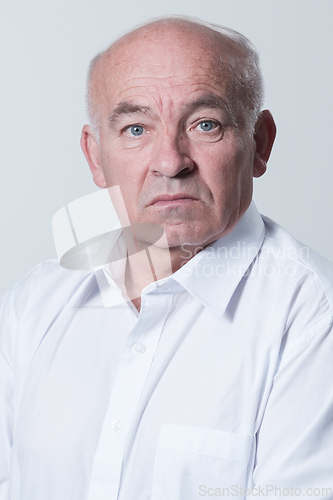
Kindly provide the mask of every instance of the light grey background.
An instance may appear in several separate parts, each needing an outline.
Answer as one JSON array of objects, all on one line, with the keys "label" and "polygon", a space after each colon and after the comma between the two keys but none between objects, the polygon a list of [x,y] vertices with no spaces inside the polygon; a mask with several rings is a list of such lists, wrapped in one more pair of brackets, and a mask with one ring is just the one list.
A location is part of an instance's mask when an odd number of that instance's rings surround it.
[{"label": "light grey background", "polygon": [[51,224],[52,215],[65,204],[97,189],[94,184],[79,145],[81,127],[86,121],[84,100],[86,71],[89,60],[119,34],[150,17],[173,13],[196,16],[208,21],[230,26],[248,36],[259,50],[266,84],[266,105],[272,112],[278,125],[278,134],[267,173],[255,182],[255,200],[260,211],[286,227],[299,239],[333,261],[332,208],[332,173],[331,146],[333,139],[332,59],[333,53],[333,0],[169,0],[165,2],[154,0],[31,0],[14,0],[1,7],[0,36],[1,48],[1,126],[1,202],[0,223],[1,239],[0,260],[1,270],[0,293],[4,292],[40,261],[55,256]]}]

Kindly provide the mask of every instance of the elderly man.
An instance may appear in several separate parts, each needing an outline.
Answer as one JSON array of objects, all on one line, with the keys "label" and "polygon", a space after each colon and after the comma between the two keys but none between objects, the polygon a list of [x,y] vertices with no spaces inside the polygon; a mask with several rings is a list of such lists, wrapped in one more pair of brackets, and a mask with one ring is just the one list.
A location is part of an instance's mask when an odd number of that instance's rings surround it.
[{"label": "elderly man", "polygon": [[[264,174],[275,136],[275,124],[269,111],[261,111],[262,81],[255,50],[247,39],[234,31],[180,18],[155,20],[125,35],[92,61],[88,84],[88,100],[91,123],[83,128],[81,144],[97,186],[121,192],[121,202],[113,200],[120,219],[123,203],[137,249],[143,241],[155,250],[158,272],[127,255],[122,271],[110,261],[99,269],[108,280],[108,286],[122,290],[123,302],[113,307],[104,307],[95,272],[69,271],[53,261],[40,265],[3,299],[1,313],[1,452],[0,500],[24,500],[192,500],[206,496],[245,498],[249,495],[282,498],[297,496],[333,497],[333,461],[332,266],[300,244],[274,222],[260,216],[251,200],[253,178]],[[168,244],[155,244],[135,227],[162,227]]]}]

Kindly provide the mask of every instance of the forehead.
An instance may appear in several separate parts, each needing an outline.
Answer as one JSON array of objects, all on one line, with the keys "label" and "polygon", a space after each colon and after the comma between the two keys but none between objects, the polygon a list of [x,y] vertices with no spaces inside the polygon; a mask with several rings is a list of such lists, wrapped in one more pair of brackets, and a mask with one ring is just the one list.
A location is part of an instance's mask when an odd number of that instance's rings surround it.
[{"label": "forehead", "polygon": [[101,110],[117,104],[123,100],[134,98],[149,97],[157,92],[162,95],[182,99],[189,93],[208,92],[219,94],[223,94],[230,79],[228,42],[224,42],[219,34],[211,35],[210,33],[191,31],[183,32],[171,27],[147,32],[140,32],[123,40],[101,58],[94,76],[95,84],[95,96],[99,103]]}]

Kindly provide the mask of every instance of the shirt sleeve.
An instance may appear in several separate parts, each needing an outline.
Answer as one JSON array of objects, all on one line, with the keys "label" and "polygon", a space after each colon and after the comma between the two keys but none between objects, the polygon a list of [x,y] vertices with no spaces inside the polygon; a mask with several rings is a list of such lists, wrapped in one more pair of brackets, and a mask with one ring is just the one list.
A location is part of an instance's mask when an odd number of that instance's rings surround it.
[{"label": "shirt sleeve", "polygon": [[9,500],[9,484],[10,454],[13,434],[14,412],[14,393],[13,364],[14,342],[16,325],[13,307],[13,292],[7,294],[0,300],[0,500]]},{"label": "shirt sleeve", "polygon": [[276,375],[261,426],[257,435],[257,447],[256,464],[254,472],[254,495],[283,499],[295,497],[333,499],[333,337],[331,317],[312,326],[310,330],[303,332],[301,338],[294,342],[286,357],[282,361]]},{"label": "shirt sleeve", "polygon": [[14,426],[14,417],[16,394],[16,387],[17,383],[16,376],[16,347],[20,320],[26,309],[36,282],[40,274],[40,266],[37,266],[8,292],[0,299],[0,500],[9,500],[10,468],[11,452],[13,440]]}]

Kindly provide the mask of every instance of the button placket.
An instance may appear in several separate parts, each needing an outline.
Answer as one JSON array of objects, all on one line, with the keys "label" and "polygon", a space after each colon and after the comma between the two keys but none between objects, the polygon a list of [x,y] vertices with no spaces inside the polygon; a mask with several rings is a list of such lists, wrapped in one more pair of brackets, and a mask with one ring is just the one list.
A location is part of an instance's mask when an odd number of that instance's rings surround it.
[{"label": "button placket", "polygon": [[95,500],[97,491],[99,500],[117,500],[124,453],[128,434],[131,429],[131,424],[158,345],[165,321],[172,303],[172,294],[163,298],[152,295],[143,296],[142,307],[140,318],[131,332],[128,336],[124,350],[123,361],[119,366],[113,387],[111,396],[101,432],[98,446],[96,451],[88,500]]},{"label": "button placket", "polygon": [[114,420],[111,425],[115,432],[119,431],[122,426],[122,422],[119,420]]},{"label": "button placket", "polygon": [[146,345],[144,343],[140,342],[139,342],[135,344],[134,350],[139,354],[143,354],[146,350]]}]

